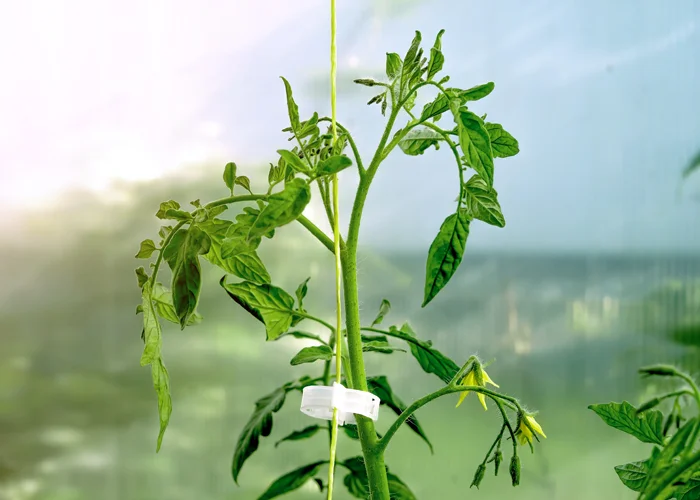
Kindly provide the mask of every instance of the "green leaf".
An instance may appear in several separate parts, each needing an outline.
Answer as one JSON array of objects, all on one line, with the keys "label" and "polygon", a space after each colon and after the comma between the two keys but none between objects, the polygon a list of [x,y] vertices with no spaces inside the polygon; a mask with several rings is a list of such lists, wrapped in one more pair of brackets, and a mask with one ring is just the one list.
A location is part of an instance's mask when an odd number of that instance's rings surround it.
[{"label": "green leaf", "polygon": [[153,252],[157,250],[155,243],[151,239],[147,239],[141,242],[139,252],[135,256],[135,258],[140,258],[145,259],[150,258]]},{"label": "green leaf", "polygon": [[[401,70],[401,79],[400,81],[402,92],[406,84],[411,78],[414,71],[419,66],[420,62],[418,58],[418,51],[421,41],[421,33],[416,30],[414,38],[406,54]],[[404,97],[402,93],[402,97]]]},{"label": "green leaf", "polygon": [[465,185],[465,204],[472,217],[487,223],[501,228],[505,226],[505,220],[500,207],[495,189],[489,188],[484,180],[479,175],[474,175]]},{"label": "green leaf", "polygon": [[404,323],[399,330],[395,327],[391,327],[390,331],[396,336],[402,338],[409,343],[411,352],[425,372],[437,375],[444,383],[449,384],[459,370],[458,365],[452,360],[433,347],[430,343],[417,339],[415,333],[408,323]]},{"label": "green leaf", "polygon": [[[156,283],[152,292],[152,299],[155,305],[156,311],[161,318],[176,324],[180,324],[178,316],[173,305],[172,295],[170,291],[160,283]],[[190,317],[186,325],[189,326],[200,323],[202,319],[201,315],[195,311]]]},{"label": "green leaf", "polygon": [[240,176],[235,178],[235,183],[236,185],[240,185],[242,187],[247,191],[252,194],[252,192],[250,188],[250,181],[248,177],[246,176]]},{"label": "green leaf", "polygon": [[250,230],[247,237],[248,241],[261,236],[272,229],[291,223],[299,217],[310,200],[311,194],[310,188],[307,182],[301,179],[294,179],[286,184],[283,191],[271,195],[268,199],[268,203],[262,210]]},{"label": "green leaf", "polygon": [[288,113],[292,130],[295,132],[299,130],[300,128],[299,114],[298,107],[293,98],[292,90],[290,85],[288,81],[283,77],[281,77],[283,81],[285,86],[287,103]]},{"label": "green leaf", "polygon": [[391,304],[387,299],[383,299],[380,305],[379,311],[377,315],[371,325],[373,327],[380,324],[383,320],[386,315],[390,312],[391,308]]},{"label": "green leaf", "polygon": [[205,210],[207,211],[208,219],[212,219],[216,217],[227,210],[228,210],[228,206],[224,205],[220,205],[212,208],[206,209]]},{"label": "green leaf", "polygon": [[306,332],[300,331],[292,331],[286,332],[278,337],[278,339],[286,336],[290,336],[299,339],[306,339],[318,341],[322,344],[326,344],[324,340],[320,336]]},{"label": "green leaf", "polygon": [[314,346],[302,348],[291,360],[290,364],[294,366],[301,364],[314,362],[320,360],[327,361],[331,359],[333,355],[333,352],[329,346],[325,345],[321,345],[319,346]]},{"label": "green leaf", "polygon": [[188,212],[182,210],[172,209],[167,209],[162,219],[174,220],[183,221],[189,221],[192,219],[192,215]]},{"label": "green leaf", "polygon": [[[390,408],[399,416],[407,407],[393,392],[385,376],[377,376],[367,378],[368,390],[377,396],[381,400],[381,404],[385,404]],[[427,443],[432,453],[433,447],[415,416],[415,415],[405,421],[406,424]]]},{"label": "green leaf", "polygon": [[398,76],[401,69],[402,63],[400,56],[396,53],[386,53],[386,72],[387,76],[390,80],[394,80]]},{"label": "green leaf", "polygon": [[296,441],[311,438],[322,428],[318,425],[311,425],[301,430],[294,431],[278,441],[275,445],[276,448],[280,443],[286,441]]},{"label": "green leaf", "polygon": [[[688,440],[694,429],[697,421],[697,417],[690,419],[679,429],[651,462],[647,489],[653,490],[668,469],[676,463],[676,458],[688,447],[694,448],[695,443],[689,443]],[[675,479],[679,481],[686,478],[682,475]],[[688,475],[692,474],[692,471],[686,471]]]},{"label": "green leaf", "polygon": [[460,108],[455,114],[455,121],[458,126],[458,130],[460,145],[464,153],[467,164],[477,172],[486,182],[489,187],[493,186],[494,174],[494,169],[493,156],[489,134],[484,125],[482,120],[475,114],[469,111],[465,108]]},{"label": "green leaf", "polygon": [[170,233],[172,232],[173,228],[172,226],[168,225],[167,226],[163,226],[159,229],[159,233],[158,233],[162,240],[165,240]]},{"label": "green leaf", "polygon": [[157,395],[160,427],[157,442],[156,452],[160,450],[165,432],[168,426],[172,410],[172,402],[169,383],[169,374],[160,356],[151,365],[152,379]]},{"label": "green leaf", "polygon": [[494,158],[498,157],[502,158],[514,156],[519,153],[519,145],[517,140],[509,133],[503,129],[502,125],[488,122],[483,124],[484,125],[489,135]]},{"label": "green leaf", "polygon": [[135,272],[137,277],[137,281],[139,288],[143,288],[144,284],[149,280],[149,277],[144,268],[142,266],[136,269],[135,268]]},{"label": "green leaf", "polygon": [[399,146],[405,154],[413,156],[422,155],[430,146],[435,146],[436,150],[439,149],[439,141],[443,140],[443,137],[437,132],[431,129],[424,127],[420,127],[410,130],[399,142]]},{"label": "green leaf", "polygon": [[372,340],[372,341],[363,342],[362,349],[363,352],[375,352],[385,354],[389,354],[395,351],[405,352],[405,350],[392,346],[385,340]]},{"label": "green leaf", "polygon": [[321,177],[336,174],[352,165],[352,160],[345,155],[334,155],[322,161],[317,165],[316,170],[315,177]]},{"label": "green leaf", "polygon": [[361,79],[357,79],[353,80],[354,83],[370,87],[381,85],[381,83],[369,78],[365,78]]},{"label": "green leaf", "polygon": [[435,75],[440,71],[441,71],[444,63],[444,57],[441,51],[441,38],[446,30],[442,29],[439,32],[436,38],[433,48],[431,49],[431,53],[430,58],[427,69],[427,75],[426,77],[428,81],[432,80]]},{"label": "green leaf", "polygon": [[234,162],[230,162],[225,165],[225,167],[223,175],[223,179],[226,185],[230,190],[232,197],[235,184],[237,167]]},{"label": "green leaf", "polygon": [[289,165],[296,171],[300,173],[308,173],[309,170],[302,160],[297,154],[287,150],[280,149],[276,151],[285,161]]},{"label": "green leaf", "polygon": [[363,458],[361,457],[354,457],[341,462],[350,472],[344,478],[344,484],[352,496],[366,500],[369,499],[369,488],[368,479]]},{"label": "green leaf", "polygon": [[682,175],[684,179],[688,177],[693,173],[700,168],[700,151],[691,160],[683,171]]},{"label": "green leaf", "polygon": [[639,461],[616,466],[614,468],[622,483],[630,489],[637,492],[643,491],[646,483],[649,471],[649,465],[648,461]]},{"label": "green leaf", "polygon": [[320,461],[302,467],[288,473],[275,480],[265,492],[260,496],[258,500],[267,500],[272,499],[298,489],[315,476],[326,461]]},{"label": "green leaf", "polygon": [[438,234],[430,246],[426,267],[426,278],[422,308],[427,305],[449,281],[456,271],[462,259],[469,231],[470,221],[467,210],[461,210],[457,213],[448,216],[442,224]]},{"label": "green leaf", "polygon": [[166,212],[169,210],[176,210],[180,208],[180,204],[172,199],[168,201],[160,203],[160,207],[157,213],[156,212],[156,217],[160,219],[166,219]]},{"label": "green leaf", "polygon": [[192,226],[188,229],[180,229],[173,236],[168,245],[163,251],[163,256],[172,271],[172,292],[173,304],[183,330],[196,308],[199,298],[201,286],[201,269],[199,261],[199,255],[208,253],[211,246],[211,240],[207,234],[196,226]]},{"label": "green leaf", "polygon": [[238,483],[238,476],[245,461],[258,449],[260,436],[265,437],[270,435],[273,425],[273,419],[272,414],[280,410],[284,404],[287,393],[293,388],[293,384],[289,383],[276,389],[271,393],[258,400],[255,404],[255,410],[239,437],[234,454],[232,464],[232,474],[235,482]]},{"label": "green leaf", "polygon": [[299,311],[303,311],[303,300],[306,296],[308,291],[308,282],[312,278],[308,277],[298,286],[295,292],[297,298],[298,304]]},{"label": "green leaf", "polygon": [[434,100],[425,105],[421,114],[420,121],[425,121],[432,118],[437,121],[442,113],[447,112],[450,108],[450,98],[454,99],[460,103],[460,105],[470,101],[476,101],[488,95],[494,89],[494,84],[492,82],[481,85],[466,90],[462,90],[455,88],[444,89],[448,96],[443,93],[438,94]]},{"label": "green leaf", "polygon": [[294,299],[282,289],[268,284],[260,285],[247,281],[239,283],[226,283],[226,275],[220,281],[221,286],[226,290],[230,297],[266,326],[267,340],[274,340],[289,329],[295,316],[293,309],[294,305]]},{"label": "green leaf", "polygon": [[393,500],[417,500],[415,495],[408,487],[399,477],[392,473],[387,471],[387,478],[389,487],[390,497]]},{"label": "green leaf", "polygon": [[461,91],[459,97],[462,103],[479,100],[489,95],[494,89],[494,82],[489,82],[485,84],[478,85],[469,89]]},{"label": "green leaf", "polygon": [[601,417],[605,423],[615,428],[631,435],[643,442],[662,445],[664,444],[662,430],[662,424],[663,416],[661,412],[657,410],[653,410],[645,412],[638,416],[636,408],[626,401],[620,403],[595,404],[588,407]]}]

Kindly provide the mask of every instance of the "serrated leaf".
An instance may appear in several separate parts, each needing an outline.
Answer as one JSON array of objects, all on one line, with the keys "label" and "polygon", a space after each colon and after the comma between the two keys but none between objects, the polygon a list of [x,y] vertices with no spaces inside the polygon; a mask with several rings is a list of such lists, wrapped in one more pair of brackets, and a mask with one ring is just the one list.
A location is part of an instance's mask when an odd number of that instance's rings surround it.
[{"label": "serrated leaf", "polygon": [[144,268],[142,266],[136,269],[135,268],[135,272],[137,277],[137,281],[139,288],[143,288],[144,284],[149,280],[149,277]]},{"label": "serrated leaf", "polygon": [[509,133],[503,129],[502,125],[488,122],[484,124],[484,125],[489,135],[494,158],[497,157],[503,158],[513,156],[519,153],[519,145],[517,140]]},{"label": "serrated leaf", "polygon": [[330,360],[333,356],[333,352],[329,346],[325,345],[321,345],[319,346],[312,346],[303,348],[291,359],[290,364],[294,366],[301,364],[309,363],[321,360],[326,361]]},{"label": "serrated leaf", "polygon": [[493,153],[491,147],[491,140],[488,132],[484,126],[483,121],[475,114],[469,111],[465,108],[461,108],[453,115],[458,126],[459,141],[467,163],[472,168],[484,179],[489,187],[493,186],[494,172]]},{"label": "serrated leaf", "polygon": [[435,146],[436,150],[439,149],[439,141],[443,140],[443,137],[437,132],[431,129],[424,127],[420,127],[410,130],[399,142],[399,146],[405,154],[413,156],[422,155],[430,146]]},{"label": "serrated leaf", "polygon": [[623,484],[633,491],[642,492],[646,483],[649,471],[649,466],[648,461],[639,461],[613,467]]},{"label": "serrated leaf", "polygon": [[[470,101],[476,101],[488,95],[493,90],[494,86],[492,82],[477,86],[466,90],[462,90],[454,88],[445,89],[446,93],[462,105]],[[439,93],[435,99],[424,106],[420,119],[421,122],[433,118],[437,121],[441,115],[450,109],[450,98],[443,93]]]},{"label": "serrated leaf", "polygon": [[588,407],[601,417],[605,423],[617,429],[627,433],[646,443],[658,444],[663,446],[664,443],[662,431],[662,424],[663,416],[661,412],[657,410],[653,410],[637,415],[636,407],[625,401],[618,403],[597,404],[591,405]]},{"label": "serrated leaf", "polygon": [[226,185],[230,190],[232,197],[235,183],[237,167],[234,162],[230,162],[225,165],[223,176],[223,179]]},{"label": "serrated leaf", "polygon": [[297,132],[300,128],[299,114],[298,107],[294,100],[292,90],[290,85],[288,81],[283,77],[281,77],[283,81],[285,86],[288,114],[290,121],[291,126],[293,131]]},{"label": "serrated leaf", "polygon": [[322,161],[317,165],[316,170],[315,177],[321,177],[336,174],[352,165],[352,160],[345,155],[334,155]]},{"label": "serrated leaf", "polygon": [[[367,378],[368,390],[380,398],[381,403],[386,405],[394,411],[399,416],[407,407],[394,393],[385,375]],[[405,424],[407,425],[427,443],[432,453],[433,447],[414,414],[411,418],[406,420]]]},{"label": "serrated leaf", "polygon": [[286,441],[296,441],[311,438],[322,428],[318,425],[310,425],[305,428],[300,430],[294,431],[281,439],[275,443],[275,447],[278,447],[279,444]]},{"label": "serrated leaf", "polygon": [[272,229],[291,223],[299,217],[310,200],[311,194],[310,188],[307,182],[301,179],[293,179],[285,185],[284,190],[269,196],[267,205],[263,208],[255,221],[251,227],[247,237],[249,241],[263,235]]},{"label": "serrated leaf", "polygon": [[201,269],[199,261],[199,255],[205,254],[210,250],[211,240],[207,234],[196,226],[192,226],[188,229],[180,229],[172,237],[169,244],[163,251],[163,256],[172,271],[172,283],[171,288],[174,307],[183,330],[197,307],[201,286]]},{"label": "serrated leaf", "polygon": [[297,154],[287,150],[280,149],[276,151],[285,161],[289,165],[296,171],[300,173],[308,173],[308,167]]},{"label": "serrated leaf", "polygon": [[402,338],[408,342],[412,354],[425,372],[434,374],[440,378],[444,383],[449,384],[459,370],[459,366],[455,362],[435,348],[428,342],[422,341],[417,338],[415,333],[408,323],[404,323],[400,329],[393,327],[389,330],[396,336]]},{"label": "serrated leaf", "polygon": [[398,76],[401,69],[402,62],[400,56],[396,53],[386,53],[386,72],[387,76],[391,81]]},{"label": "serrated leaf", "polygon": [[265,492],[260,496],[258,500],[267,500],[272,499],[298,489],[311,479],[317,474],[321,467],[325,462],[322,461],[304,466],[288,473],[275,480]]},{"label": "serrated leaf", "polygon": [[292,384],[287,383],[283,386],[276,389],[271,393],[258,400],[255,404],[255,410],[238,439],[232,462],[232,475],[236,484],[241,469],[246,460],[258,449],[260,436],[265,437],[270,435],[273,425],[273,414],[281,409],[284,404],[287,392],[292,389]]},{"label": "serrated leaf", "polygon": [[308,277],[298,286],[295,292],[297,299],[298,306],[299,310],[303,311],[303,301],[306,296],[308,292],[308,282],[312,278]]},{"label": "serrated leaf", "polygon": [[465,204],[472,217],[487,223],[501,228],[505,226],[505,220],[500,207],[495,189],[489,188],[484,180],[479,175],[474,175],[465,185]]},{"label": "serrated leaf", "polygon": [[138,252],[135,256],[135,258],[139,258],[144,259],[150,258],[153,252],[157,250],[155,243],[150,239],[143,240],[140,245],[140,248]]},{"label": "serrated leaf", "polygon": [[441,38],[446,30],[443,29],[439,31],[437,36],[433,47],[431,51],[430,59],[427,68],[427,73],[426,80],[431,81],[436,74],[441,71],[444,63],[444,57],[441,51]]},{"label": "serrated leaf", "polygon": [[387,471],[387,477],[390,495],[391,500],[417,500],[415,495],[410,489],[399,477],[392,473]]},{"label": "serrated leaf", "polygon": [[166,219],[166,212],[169,210],[174,209],[176,210],[180,208],[180,204],[173,200],[168,200],[168,201],[160,203],[160,207],[157,213],[156,212],[156,217],[160,219]]},{"label": "serrated leaf", "polygon": [[267,340],[274,340],[287,331],[291,327],[295,314],[293,310],[294,300],[289,294],[280,288],[267,284],[261,285],[246,281],[239,283],[226,283],[226,275],[220,281],[221,286],[226,290],[230,297],[265,325],[266,329]]},{"label": "serrated leaf", "polygon": [[[688,443],[689,438],[695,428],[697,417],[688,420],[673,436],[650,463],[650,470],[648,475],[647,490],[654,490],[668,469],[674,465],[678,456],[685,450],[687,446],[694,447],[696,443]],[[675,482],[679,482],[689,477],[693,471],[687,471],[676,478]],[[659,420],[663,419],[662,415]],[[645,416],[648,412],[643,414]],[[657,410],[653,410],[659,413]]]},{"label": "serrated leaf", "polygon": [[242,187],[247,191],[252,194],[252,192],[250,188],[250,181],[248,177],[246,176],[240,176],[235,178],[235,183],[236,185],[240,185]]},{"label": "serrated leaf", "polygon": [[457,213],[449,215],[443,223],[429,250],[426,268],[426,277],[422,307],[427,305],[449,281],[456,271],[461,262],[465,249],[466,242],[469,234],[470,218],[465,210],[461,210]]},{"label": "serrated leaf", "polygon": [[208,218],[212,219],[219,215],[227,210],[228,210],[228,206],[224,205],[220,205],[212,208],[206,209],[207,210]]},{"label": "serrated leaf", "polygon": [[[173,305],[172,295],[170,291],[160,283],[156,283],[152,291],[152,299],[155,305],[156,311],[159,316],[164,319],[175,324],[180,324],[178,316]],[[201,315],[195,311],[190,317],[186,325],[189,326],[200,323],[202,319]]]},{"label": "serrated leaf", "polygon": [[371,325],[373,327],[376,325],[380,325],[384,318],[391,310],[391,306],[390,302],[386,299],[382,299],[378,313]]}]

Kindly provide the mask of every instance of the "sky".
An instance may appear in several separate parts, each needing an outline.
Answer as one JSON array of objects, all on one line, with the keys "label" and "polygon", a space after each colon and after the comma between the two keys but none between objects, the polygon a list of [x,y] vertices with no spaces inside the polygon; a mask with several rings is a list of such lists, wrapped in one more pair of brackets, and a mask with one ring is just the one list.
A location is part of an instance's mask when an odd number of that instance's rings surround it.
[{"label": "sky", "polygon": [[[464,88],[494,80],[497,90],[472,108],[501,124],[520,140],[520,155],[496,161],[496,186],[507,223],[505,230],[474,222],[467,246],[481,249],[597,252],[700,251],[700,233],[697,229],[699,179],[679,192],[681,170],[700,147],[700,3],[693,0],[667,2],[636,0],[519,1],[479,2],[465,0],[339,0],[339,120],[352,129],[363,155],[371,155],[384,123],[377,109],[364,104],[374,94],[350,81],[358,76],[382,77],[385,52],[405,53],[416,28],[422,32],[427,46],[441,28],[447,29],[442,44],[451,85]],[[79,186],[109,196],[113,181],[143,181],[201,165],[234,160],[243,168],[276,160],[274,151],[285,145],[286,112],[280,74],[291,80],[302,115],[328,114],[328,6],[325,0],[186,1],[182,0],[27,0],[0,4],[0,63],[5,70],[0,86],[0,207],[13,213],[61,202],[60,194]],[[458,190],[456,169],[446,149],[414,158],[395,152],[380,170],[367,203],[362,235],[364,243],[382,247],[426,248],[453,207]],[[349,171],[342,173],[342,214],[349,214],[356,177]]]}]

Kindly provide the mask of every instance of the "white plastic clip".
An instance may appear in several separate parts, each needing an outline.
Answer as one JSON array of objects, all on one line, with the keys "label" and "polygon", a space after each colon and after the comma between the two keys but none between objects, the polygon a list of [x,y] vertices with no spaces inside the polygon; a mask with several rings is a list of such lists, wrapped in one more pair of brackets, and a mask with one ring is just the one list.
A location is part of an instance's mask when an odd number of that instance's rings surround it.
[{"label": "white plastic clip", "polygon": [[359,414],[376,421],[378,417],[380,401],[378,397],[372,393],[345,388],[342,384],[334,383],[332,387],[326,386],[308,386],[303,389],[301,405],[301,411],[313,418],[331,420],[334,408],[338,408],[338,424],[343,425],[347,423],[352,424],[356,423],[355,414]]}]

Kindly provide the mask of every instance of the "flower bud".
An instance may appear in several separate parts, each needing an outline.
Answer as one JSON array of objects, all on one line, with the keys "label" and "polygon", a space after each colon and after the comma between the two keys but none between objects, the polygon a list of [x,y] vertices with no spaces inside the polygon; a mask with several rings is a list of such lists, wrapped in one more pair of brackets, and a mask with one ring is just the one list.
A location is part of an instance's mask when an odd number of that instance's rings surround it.
[{"label": "flower bud", "polygon": [[661,401],[658,397],[656,397],[652,399],[643,404],[638,408],[637,408],[636,414],[638,415],[659,405]]},{"label": "flower bud", "polygon": [[515,486],[519,485],[520,479],[520,461],[518,456],[514,455],[511,459],[510,464],[510,473],[512,481],[512,485]]},{"label": "flower bud", "polygon": [[679,374],[676,368],[670,365],[659,364],[646,367],[639,369],[639,373],[643,375],[652,376],[675,376],[679,375]]},{"label": "flower bud", "polygon": [[499,475],[498,474],[499,468],[501,463],[503,459],[503,455],[501,451],[497,450],[494,457],[495,471],[495,476]]},{"label": "flower bud", "polygon": [[485,475],[486,468],[485,464],[481,463],[478,467],[475,473],[472,483],[469,487],[475,486],[478,488]]}]

